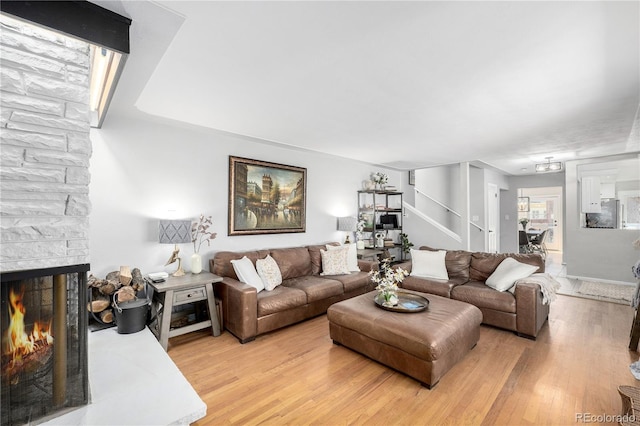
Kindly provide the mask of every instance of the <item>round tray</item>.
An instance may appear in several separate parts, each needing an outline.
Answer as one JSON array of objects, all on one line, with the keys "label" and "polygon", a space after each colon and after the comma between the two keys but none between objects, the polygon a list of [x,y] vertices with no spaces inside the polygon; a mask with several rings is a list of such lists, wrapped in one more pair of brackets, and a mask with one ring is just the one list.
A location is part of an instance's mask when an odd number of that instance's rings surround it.
[{"label": "round tray", "polygon": [[422,296],[412,293],[397,291],[398,303],[396,306],[384,306],[383,303],[384,300],[379,293],[374,297],[374,301],[379,308],[390,311],[404,313],[414,313],[423,311],[428,308],[429,300]]}]

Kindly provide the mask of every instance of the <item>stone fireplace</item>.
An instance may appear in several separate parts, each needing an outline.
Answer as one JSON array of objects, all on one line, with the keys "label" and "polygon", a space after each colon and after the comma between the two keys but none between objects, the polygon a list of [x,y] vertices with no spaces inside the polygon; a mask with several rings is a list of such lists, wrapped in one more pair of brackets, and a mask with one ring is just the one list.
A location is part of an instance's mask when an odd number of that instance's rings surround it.
[{"label": "stone fireplace", "polygon": [[1,403],[0,416],[2,425],[28,424],[61,414],[71,409],[88,403],[89,396],[87,360],[87,337],[86,282],[89,265],[81,265],[6,273],[1,274],[0,299],[1,357]]}]

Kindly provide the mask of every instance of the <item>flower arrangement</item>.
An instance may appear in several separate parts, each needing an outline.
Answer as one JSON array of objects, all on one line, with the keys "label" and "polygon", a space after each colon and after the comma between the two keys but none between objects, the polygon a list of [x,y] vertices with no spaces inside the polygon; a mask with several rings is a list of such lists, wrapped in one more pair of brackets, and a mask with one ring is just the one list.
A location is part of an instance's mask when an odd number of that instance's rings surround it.
[{"label": "flower arrangement", "polygon": [[395,269],[390,266],[391,258],[386,258],[381,261],[379,270],[370,270],[371,280],[377,284],[376,289],[384,300],[383,304],[386,306],[395,306],[398,302],[397,294],[398,288],[398,284],[402,282],[409,272],[401,268],[397,268]]},{"label": "flower arrangement", "polygon": [[525,231],[526,229],[526,227],[529,221],[529,219],[527,218],[523,218],[519,220],[519,222],[523,228]]},{"label": "flower arrangement", "polygon": [[375,184],[382,185],[387,183],[388,181],[388,175],[385,174],[381,172],[376,172],[371,174],[371,179]]},{"label": "flower arrangement", "polygon": [[361,220],[358,221],[356,227],[356,236],[357,240],[361,240],[363,236],[363,231],[365,227],[365,221],[361,219]]},{"label": "flower arrangement", "polygon": [[208,246],[210,246],[210,241],[216,238],[217,234],[210,231],[209,232],[209,228],[212,224],[212,217],[210,216],[205,217],[205,216],[201,214],[198,222],[193,222],[191,230],[192,242],[194,246],[194,253],[199,253],[202,244],[206,241]]}]

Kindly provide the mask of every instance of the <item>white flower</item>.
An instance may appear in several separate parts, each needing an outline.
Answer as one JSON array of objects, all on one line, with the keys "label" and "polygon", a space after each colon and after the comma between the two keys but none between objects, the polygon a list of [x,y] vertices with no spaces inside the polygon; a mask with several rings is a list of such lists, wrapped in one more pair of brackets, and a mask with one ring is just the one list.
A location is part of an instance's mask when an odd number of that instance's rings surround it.
[{"label": "white flower", "polygon": [[390,261],[389,257],[381,262],[379,270],[370,271],[371,279],[373,282],[377,284],[376,290],[382,293],[394,293],[398,291],[398,284],[402,282],[409,272],[401,268],[393,269],[390,265]]},{"label": "white flower", "polygon": [[371,178],[376,184],[384,184],[388,182],[388,176],[385,174],[381,172],[375,172],[377,173],[372,173]]}]

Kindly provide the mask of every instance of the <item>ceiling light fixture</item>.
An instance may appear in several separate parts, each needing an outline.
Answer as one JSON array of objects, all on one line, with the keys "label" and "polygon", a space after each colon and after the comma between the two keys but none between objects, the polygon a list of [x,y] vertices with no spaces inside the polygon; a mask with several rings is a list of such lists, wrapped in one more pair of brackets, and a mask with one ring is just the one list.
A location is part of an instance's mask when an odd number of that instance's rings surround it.
[{"label": "ceiling light fixture", "polygon": [[546,157],[544,158],[548,161],[545,163],[537,163],[535,166],[535,171],[538,172],[557,172],[562,170],[562,163],[560,162],[551,162],[552,157]]}]

